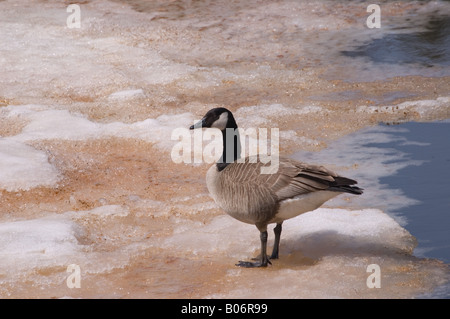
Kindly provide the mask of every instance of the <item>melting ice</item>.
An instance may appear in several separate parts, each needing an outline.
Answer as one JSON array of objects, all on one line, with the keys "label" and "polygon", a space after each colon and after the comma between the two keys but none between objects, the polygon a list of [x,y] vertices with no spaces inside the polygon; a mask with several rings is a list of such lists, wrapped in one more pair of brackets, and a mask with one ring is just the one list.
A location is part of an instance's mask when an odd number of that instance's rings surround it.
[{"label": "melting ice", "polygon": [[[385,30],[368,30],[365,25],[366,9],[359,1],[314,1],[310,2],[234,1],[198,2],[132,1],[124,2],[102,0],[81,2],[81,29],[68,29],[66,5],[59,1],[34,2],[0,1],[0,128],[0,296],[5,298],[72,297],[157,298],[222,297],[245,298],[286,298],[312,297],[387,298],[410,297],[429,292],[447,281],[448,267],[438,261],[414,257],[415,240],[401,219],[385,214],[401,203],[412,201],[397,190],[385,191],[377,180],[407,165],[419,164],[392,153],[361,147],[368,140],[381,141],[388,137],[382,130],[360,131],[381,121],[431,120],[449,118],[448,73],[440,64],[432,67],[415,66],[409,74],[401,64],[388,66],[342,54],[389,33],[395,26],[405,26],[406,17],[417,16],[422,22],[434,14],[448,12],[448,3],[441,1],[383,3]],[[209,198],[203,179],[208,165],[175,164],[170,160],[171,132],[176,128],[187,128],[210,108],[220,106],[232,109],[240,127],[279,127],[282,155],[300,156],[297,151],[314,151],[316,159],[364,185],[366,194],[356,199],[343,195],[322,208],[289,221],[284,226],[280,259],[267,269],[247,270],[235,268],[234,263],[257,253],[258,235],[256,228],[233,220],[221,212]],[[380,289],[369,289],[366,284],[369,264],[379,264],[382,274]],[[66,284],[68,265],[79,264],[81,271],[81,288],[69,288]],[[391,156],[399,156],[404,162],[386,165]],[[427,23],[419,23],[405,33],[423,30]],[[309,160],[315,156],[302,153],[302,159]],[[374,205],[382,199],[384,207]]]}]

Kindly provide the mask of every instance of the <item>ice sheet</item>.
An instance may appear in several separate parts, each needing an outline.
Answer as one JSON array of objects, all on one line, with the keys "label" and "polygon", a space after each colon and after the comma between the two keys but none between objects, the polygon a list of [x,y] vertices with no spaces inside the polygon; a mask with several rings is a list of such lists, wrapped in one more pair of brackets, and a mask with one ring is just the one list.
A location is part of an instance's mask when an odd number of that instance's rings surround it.
[{"label": "ice sheet", "polygon": [[145,96],[143,90],[141,89],[129,89],[131,90],[127,90],[115,92],[109,95],[108,99],[113,100],[128,100],[132,99],[141,98]]},{"label": "ice sheet", "polygon": [[[374,254],[382,250],[411,254],[416,244],[414,238],[394,220],[382,211],[375,209],[356,210],[332,209],[320,208],[315,211],[301,215],[284,223],[283,232],[283,250],[285,254],[301,251],[303,255],[312,258],[338,254],[350,256],[357,253]],[[239,222],[226,215],[216,217],[207,225],[186,220],[179,223],[183,224],[175,228],[174,235],[164,241],[163,247],[174,249],[180,247],[195,254],[205,253],[223,254],[235,258],[246,258],[246,253],[249,257],[259,246],[259,236],[256,227]],[[184,242],[189,242],[188,248],[180,244]],[[240,240],[233,240],[234,236]]]},{"label": "ice sheet", "polygon": [[2,259],[1,267],[4,276],[6,271],[12,271],[13,268],[22,269],[31,269],[35,267],[56,266],[62,263],[67,263],[67,259],[82,251],[78,238],[82,236],[82,229],[75,223],[69,220],[56,217],[44,217],[44,218],[22,221],[9,222],[0,224],[0,255]]},{"label": "ice sheet", "polygon": [[171,140],[171,134],[174,129],[179,128],[184,128],[187,130],[193,120],[193,115],[189,113],[176,114],[172,115],[162,115],[154,119],[150,118],[145,120],[128,124],[123,122],[99,123],[86,118],[84,115],[66,110],[56,110],[44,105],[12,105],[2,109],[2,114],[7,117],[13,119],[20,119],[26,123],[20,134],[7,138],[14,141],[27,142],[56,139],[63,140],[78,140],[98,138],[104,138],[110,136],[141,139],[154,143],[166,151],[171,149],[175,142]]},{"label": "ice sheet", "polygon": [[34,187],[41,186],[53,187],[59,181],[60,175],[57,169],[49,163],[47,154],[23,143],[5,138],[0,138],[0,189],[4,189],[8,191],[27,190]]},{"label": "ice sheet", "polygon": [[[321,208],[284,222],[283,227],[279,260],[274,260],[270,267],[261,271],[236,268],[230,268],[221,282],[226,287],[225,291],[209,294],[207,298],[308,298],[377,297],[379,292],[388,295],[393,294],[399,297],[404,296],[405,290],[395,288],[399,280],[417,280],[416,274],[409,272],[403,272],[402,267],[406,270],[414,259],[411,254],[416,244],[416,239],[388,215],[377,209],[352,210]],[[248,260],[259,253],[259,234],[256,227],[239,222],[228,216],[217,216],[207,225],[187,220],[180,220],[172,235],[160,244],[165,249],[178,250],[180,254],[194,255],[199,258],[218,259],[233,264],[240,260]],[[379,265],[382,273],[382,289],[369,289],[366,284],[368,266],[372,264]],[[269,254],[273,241],[273,234],[269,231]]]},{"label": "ice sheet", "polygon": [[361,106],[357,108],[358,112],[379,113],[388,113],[392,114],[405,112],[407,111],[411,112],[415,112],[422,117],[431,117],[433,113],[440,112],[444,112],[448,116],[450,116],[450,97],[440,97],[435,100],[425,100],[409,101],[401,103],[397,105],[373,106]]},{"label": "ice sheet", "polygon": [[[66,280],[70,274],[67,270],[70,265],[77,265],[82,270],[81,274],[84,279],[90,274],[106,274],[116,269],[120,269],[127,265],[131,256],[136,256],[143,247],[132,243],[117,249],[111,243],[117,241],[119,236],[126,238],[127,234],[122,232],[111,237],[106,228],[98,229],[98,225],[108,220],[115,220],[119,221],[127,216],[129,212],[127,208],[117,205],[105,205],[91,210],[81,211],[70,211],[27,220],[19,220],[0,223],[0,257],[2,261],[0,265],[0,294],[5,297],[9,295],[8,291],[14,291],[18,283],[25,281],[31,293],[34,287],[53,286],[53,288],[62,287],[63,291],[70,292],[66,284]],[[98,241],[108,241],[109,248],[98,248],[94,243]],[[123,254],[123,248],[127,253]]]}]

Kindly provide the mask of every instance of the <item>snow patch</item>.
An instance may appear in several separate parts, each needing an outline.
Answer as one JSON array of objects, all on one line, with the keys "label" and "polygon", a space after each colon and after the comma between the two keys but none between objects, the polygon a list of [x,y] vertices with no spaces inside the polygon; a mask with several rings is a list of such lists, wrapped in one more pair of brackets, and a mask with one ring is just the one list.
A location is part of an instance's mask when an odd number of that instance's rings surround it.
[{"label": "snow patch", "polygon": [[59,173],[57,169],[49,163],[47,154],[23,143],[5,138],[0,138],[0,188],[9,191],[28,190],[34,187],[41,186],[45,186],[50,187],[56,185],[59,179]]}]

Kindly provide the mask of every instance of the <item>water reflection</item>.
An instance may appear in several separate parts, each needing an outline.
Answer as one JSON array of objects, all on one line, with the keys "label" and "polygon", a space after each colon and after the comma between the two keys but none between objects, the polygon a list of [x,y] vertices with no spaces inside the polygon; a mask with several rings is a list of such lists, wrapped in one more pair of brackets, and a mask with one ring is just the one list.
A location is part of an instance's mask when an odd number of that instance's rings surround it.
[{"label": "water reflection", "polygon": [[430,67],[435,65],[450,66],[450,16],[431,16],[423,31],[408,33],[401,32],[397,33],[389,33],[378,39],[374,39],[369,43],[362,45],[351,51],[340,51],[344,56],[353,57],[368,57],[372,61],[378,63],[401,64],[417,63],[423,66]]}]

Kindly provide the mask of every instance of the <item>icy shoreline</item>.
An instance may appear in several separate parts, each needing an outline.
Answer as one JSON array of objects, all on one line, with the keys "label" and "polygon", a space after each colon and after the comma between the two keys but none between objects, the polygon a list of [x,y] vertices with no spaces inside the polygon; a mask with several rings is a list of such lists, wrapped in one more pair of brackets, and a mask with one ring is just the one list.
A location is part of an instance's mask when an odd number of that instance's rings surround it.
[{"label": "icy shoreline", "polygon": [[[81,5],[81,29],[68,29],[66,5],[60,2],[0,1],[1,48],[0,107],[0,257],[0,298],[79,298],[212,298],[216,297],[293,298],[410,298],[426,293],[446,281],[448,265],[413,256],[414,239],[401,222],[374,208],[372,194],[380,193],[379,185],[369,186],[367,201],[354,202],[344,196],[328,206],[286,223],[281,259],[268,269],[249,272],[234,267],[235,260],[251,257],[259,239],[255,229],[226,217],[209,198],[203,180],[208,165],[175,164],[170,157],[173,129],[186,128],[212,107],[225,106],[234,112],[241,128],[280,128],[281,154],[286,155],[301,151],[312,151],[327,158],[337,171],[359,175],[358,164],[369,159],[357,150],[352,160],[338,160],[340,138],[385,121],[425,121],[449,118],[448,77],[439,77],[441,69],[429,68],[433,76],[425,77],[414,69],[414,76],[395,76],[395,68],[390,69],[341,56],[336,50],[353,46],[346,32],[351,29],[357,43],[387,34],[384,28],[377,35],[360,23],[368,12],[357,2],[339,3],[328,1],[264,3],[219,1],[210,6],[181,1],[178,7],[166,2],[134,1],[126,5],[116,1],[84,1]],[[410,13],[425,18],[436,11],[445,13],[449,6],[442,1],[383,5],[386,25],[402,22]],[[366,287],[369,264],[380,265],[382,289]],[[391,174],[381,159],[374,157],[367,180]],[[81,288],[69,288],[67,266],[75,264],[81,268]],[[347,80],[360,69],[381,79]],[[266,294],[261,285],[273,285],[278,278],[281,283],[273,295]],[[374,140],[384,137],[382,132],[373,133]],[[334,154],[324,150],[335,144]],[[341,146],[350,152],[352,145]]]}]

